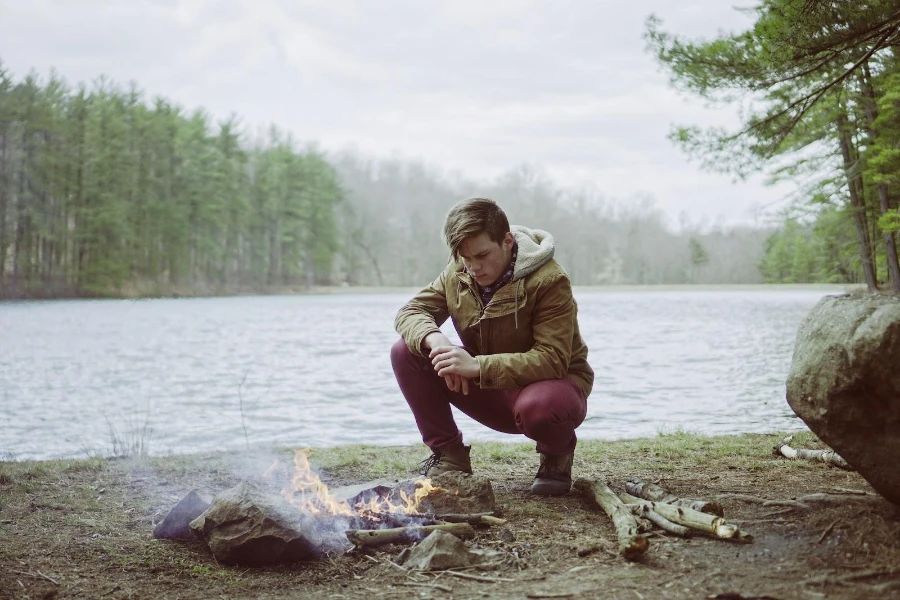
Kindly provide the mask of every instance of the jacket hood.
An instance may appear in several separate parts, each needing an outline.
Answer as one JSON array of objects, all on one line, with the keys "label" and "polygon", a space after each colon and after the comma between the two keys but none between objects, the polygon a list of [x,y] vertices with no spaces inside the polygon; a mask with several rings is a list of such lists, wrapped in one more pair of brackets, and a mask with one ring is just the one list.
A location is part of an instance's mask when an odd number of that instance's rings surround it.
[{"label": "jacket hood", "polygon": [[518,246],[518,252],[512,281],[519,280],[534,272],[553,258],[555,250],[554,237],[546,231],[539,229],[532,229],[512,224],[511,231]]}]

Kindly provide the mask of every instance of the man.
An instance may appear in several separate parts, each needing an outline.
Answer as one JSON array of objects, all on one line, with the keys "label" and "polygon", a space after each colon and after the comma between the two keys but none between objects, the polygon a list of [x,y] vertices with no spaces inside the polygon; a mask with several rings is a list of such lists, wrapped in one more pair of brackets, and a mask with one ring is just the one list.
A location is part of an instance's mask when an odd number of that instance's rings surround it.
[{"label": "man", "polygon": [[[451,404],[485,426],[506,433],[520,433],[536,441],[541,463],[530,490],[540,495],[560,495],[570,491],[572,463],[577,438],[574,432],[586,416],[586,400],[593,385],[593,372],[587,362],[588,350],[580,335],[577,320],[577,308],[566,271],[553,259],[555,241],[547,232],[509,225],[506,214],[490,199],[472,198],[455,205],[446,216],[443,233],[452,258],[438,278],[398,311],[394,326],[402,338],[392,347],[391,360],[399,386],[412,411],[424,442],[434,454],[423,463],[426,476],[451,471],[472,472],[469,453],[451,413]],[[439,328],[450,317],[464,346],[455,347]]]}]

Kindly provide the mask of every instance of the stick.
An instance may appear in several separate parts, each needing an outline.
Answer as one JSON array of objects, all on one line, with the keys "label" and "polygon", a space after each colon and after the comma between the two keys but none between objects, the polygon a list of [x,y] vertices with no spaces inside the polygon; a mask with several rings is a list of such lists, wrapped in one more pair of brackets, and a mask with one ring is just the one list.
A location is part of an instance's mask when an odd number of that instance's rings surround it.
[{"label": "stick", "polygon": [[412,587],[417,587],[434,588],[448,593],[452,593],[452,588],[441,584],[433,583],[406,582],[405,582],[400,585]]},{"label": "stick", "polygon": [[457,577],[478,581],[494,583],[515,581],[514,579],[498,577],[489,577],[470,574],[451,570],[446,570],[442,572]]},{"label": "stick", "polygon": [[795,508],[808,509],[809,507],[802,502],[795,500],[770,500],[742,493],[724,493],[716,496],[717,499],[731,499],[751,503],[760,504],[764,506],[783,506]]},{"label": "stick", "polygon": [[444,524],[414,527],[405,527],[375,530],[348,530],[346,534],[347,538],[358,547],[370,546],[401,542],[417,541],[434,531],[439,530],[447,532],[464,539],[469,539],[475,537],[475,530],[467,523],[448,523]]},{"label": "stick", "polygon": [[646,505],[631,505],[635,507],[631,510],[644,517],[662,529],[677,536],[688,538],[692,537],[692,530],[689,528],[670,521]]},{"label": "stick", "polygon": [[568,598],[572,597],[575,593],[527,593],[525,598],[534,599],[547,599],[564,598]]},{"label": "stick", "polygon": [[724,509],[720,504],[697,499],[684,499],[670,493],[662,487],[652,483],[646,483],[637,478],[630,478],[625,485],[626,492],[632,495],[646,500],[664,503],[689,508],[700,512],[717,515],[721,517],[724,516]]},{"label": "stick", "polygon": [[684,507],[677,507],[669,504],[647,501],[625,493],[619,495],[622,500],[630,504],[638,504],[649,505],[651,509],[672,522],[713,535],[722,539],[728,539],[747,543],[752,541],[752,535],[739,529],[736,525],[728,523],[721,517],[697,511]]},{"label": "stick", "polygon": [[39,577],[44,579],[58,586],[60,585],[58,581],[38,571],[34,573],[23,571],[13,570],[11,571],[15,573],[32,577]]},{"label": "stick", "polygon": [[440,521],[452,523],[467,523],[471,525],[493,525],[498,526],[507,524],[507,519],[498,518],[491,513],[457,514],[437,514],[433,515],[429,514],[424,516],[435,521]]},{"label": "stick", "polygon": [[825,538],[832,530],[834,527],[838,522],[839,521],[834,521],[824,530],[820,536],[817,541],[817,543],[821,543]]},{"label": "stick", "polygon": [[620,554],[628,560],[632,560],[647,552],[649,545],[648,541],[645,536],[638,533],[638,524],[631,512],[612,491],[606,484],[599,481],[580,478],[574,482],[575,488],[594,500],[612,520],[617,534]]},{"label": "stick", "polygon": [[842,457],[832,450],[825,450],[797,449],[793,448],[789,445],[792,440],[793,436],[787,436],[773,448],[773,454],[777,456],[780,455],[790,459],[797,459],[823,462],[832,466],[851,471],[855,470]]}]

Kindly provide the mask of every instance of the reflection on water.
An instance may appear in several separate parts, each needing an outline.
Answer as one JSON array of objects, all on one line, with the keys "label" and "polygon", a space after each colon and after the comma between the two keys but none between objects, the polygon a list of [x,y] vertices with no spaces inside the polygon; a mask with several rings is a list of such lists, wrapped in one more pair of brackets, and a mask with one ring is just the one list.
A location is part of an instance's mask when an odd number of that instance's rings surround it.
[{"label": "reflection on water", "polygon": [[[246,443],[321,446],[353,443],[408,444],[420,441],[415,426],[392,376],[388,352],[396,337],[392,327],[394,314],[408,296],[395,294],[218,298],[138,301],[72,301],[0,304],[0,458],[26,459],[84,455],[89,450],[108,449],[113,432],[126,442],[141,435],[133,432],[149,425],[153,430],[149,443],[152,453],[183,452],[243,447]],[[798,323],[824,292],[810,291],[727,291],[578,292],[581,328],[597,375],[586,421],[578,431],[581,438],[611,439],[643,436],[679,429],[712,434],[795,429],[801,426],[784,400],[784,385]],[[460,415],[459,422],[468,440],[524,440],[490,431]]]}]

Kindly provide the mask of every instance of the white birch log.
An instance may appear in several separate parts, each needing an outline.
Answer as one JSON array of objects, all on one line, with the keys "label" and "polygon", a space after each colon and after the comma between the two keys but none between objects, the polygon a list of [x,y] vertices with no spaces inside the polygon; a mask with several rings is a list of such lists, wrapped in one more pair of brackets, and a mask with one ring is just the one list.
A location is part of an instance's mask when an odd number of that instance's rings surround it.
[{"label": "white birch log", "polygon": [[637,478],[630,478],[625,485],[626,492],[636,497],[651,501],[686,507],[701,512],[720,516],[724,516],[724,509],[719,503],[696,499],[682,498],[672,494],[660,486],[652,483],[644,482]]},{"label": "white birch log", "polygon": [[579,478],[574,483],[574,487],[595,501],[612,520],[617,534],[619,552],[626,559],[633,560],[644,554],[650,548],[647,538],[639,533],[639,526],[633,514],[606,484],[597,480]]},{"label": "white birch log", "polygon": [[787,436],[773,448],[773,454],[783,456],[789,459],[796,459],[822,462],[846,470],[854,470],[842,457],[832,450],[820,450],[797,448],[790,446],[793,436]]},{"label": "white birch log", "polygon": [[751,542],[753,538],[749,533],[741,531],[738,526],[726,522],[724,518],[718,516],[700,512],[689,508],[675,506],[668,504],[648,501],[623,492],[619,497],[624,503],[633,504],[648,505],[653,510],[670,521],[700,531],[707,533],[719,538],[743,542]]}]

